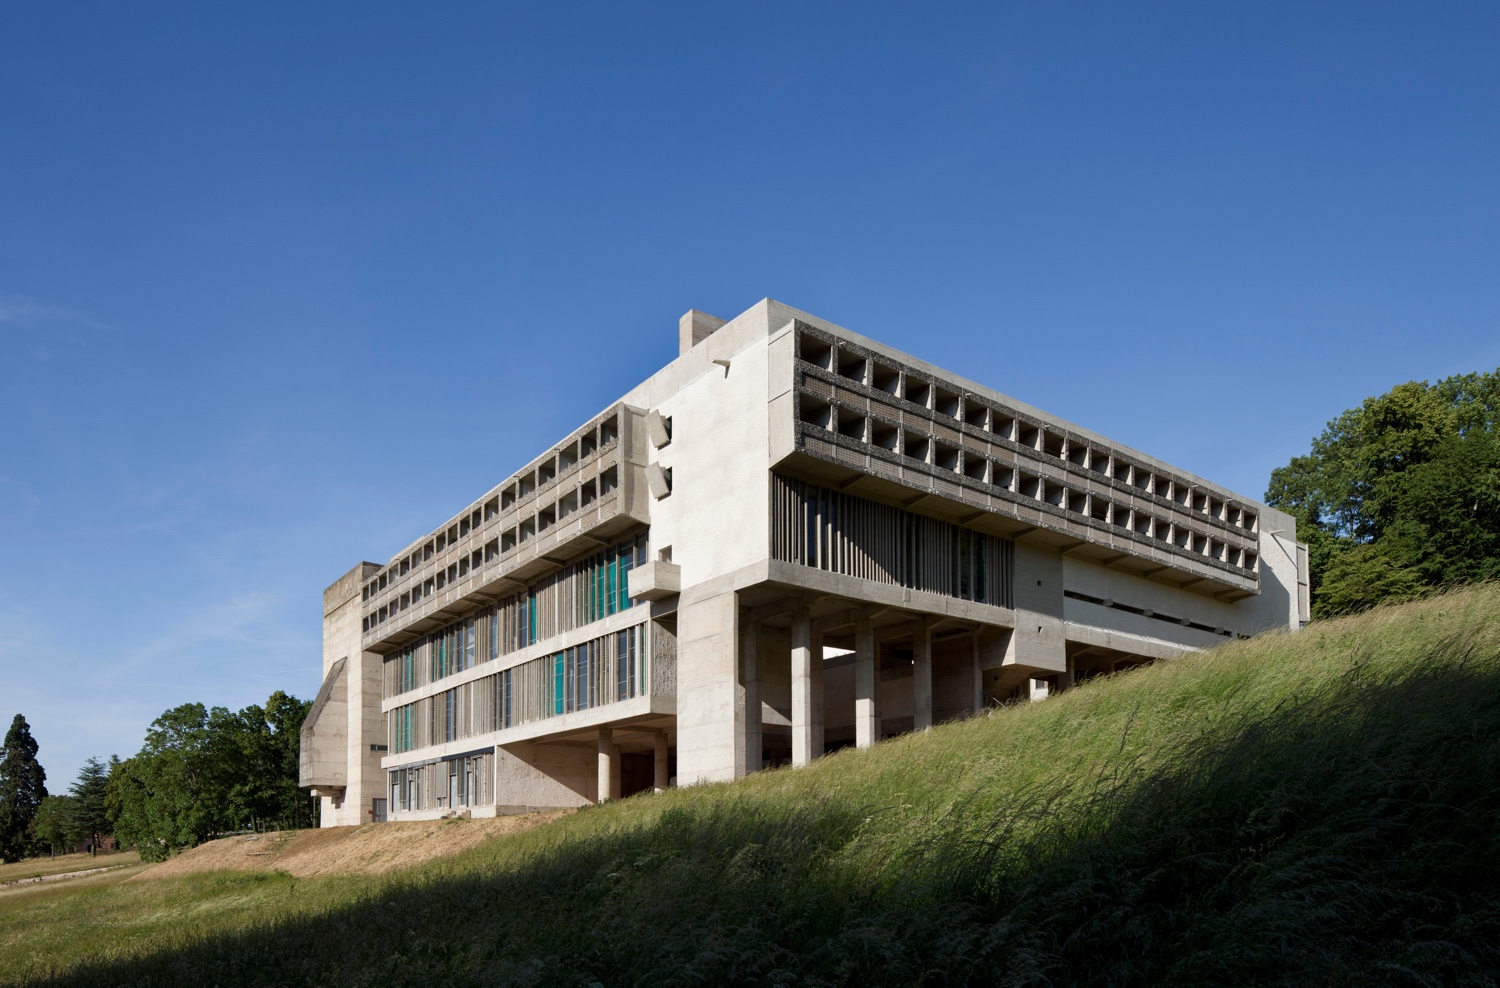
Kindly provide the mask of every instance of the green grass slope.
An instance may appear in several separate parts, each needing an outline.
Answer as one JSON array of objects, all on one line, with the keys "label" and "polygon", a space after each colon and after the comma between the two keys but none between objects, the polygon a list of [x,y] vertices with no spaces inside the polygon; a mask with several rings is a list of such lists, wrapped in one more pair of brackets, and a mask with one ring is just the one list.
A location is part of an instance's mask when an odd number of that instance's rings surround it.
[{"label": "green grass slope", "polygon": [[393,877],[296,880],[280,875],[220,874],[90,889],[18,910],[0,901],[0,978],[42,985],[492,985],[910,985],[1495,984],[1500,978],[1500,587],[1486,586],[1253,641],[1087,684],[1060,696],[826,759],[810,768],[622,801]]}]

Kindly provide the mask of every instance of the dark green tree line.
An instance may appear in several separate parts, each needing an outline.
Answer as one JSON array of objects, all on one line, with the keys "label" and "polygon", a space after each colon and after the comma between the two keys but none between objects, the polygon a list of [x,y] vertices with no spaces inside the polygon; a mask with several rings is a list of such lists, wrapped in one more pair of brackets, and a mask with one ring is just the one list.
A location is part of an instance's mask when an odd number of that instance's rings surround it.
[{"label": "dark green tree line", "polygon": [[1265,501],[1296,516],[1299,539],[1309,544],[1314,616],[1323,617],[1358,611],[1385,600],[1407,599],[1430,587],[1500,577],[1500,371],[1455,376],[1433,383],[1409,381],[1340,414],[1313,442],[1310,452],[1273,471]]},{"label": "dark green tree line", "polygon": [[159,860],[176,848],[191,846],[220,833],[251,827],[300,828],[314,824],[314,801],[298,785],[300,728],[311,704],[277,690],[264,707],[252,705],[238,712],[191,702],[167,711],[151,724],[140,753],[115,765],[107,781],[106,805],[116,839],[136,846],[146,860]]},{"label": "dark green tree line", "polygon": [[86,761],[67,795],[50,795],[41,800],[33,825],[35,852],[57,854],[88,844],[97,849],[103,838],[113,833],[106,803],[107,789],[111,766],[95,756]]}]

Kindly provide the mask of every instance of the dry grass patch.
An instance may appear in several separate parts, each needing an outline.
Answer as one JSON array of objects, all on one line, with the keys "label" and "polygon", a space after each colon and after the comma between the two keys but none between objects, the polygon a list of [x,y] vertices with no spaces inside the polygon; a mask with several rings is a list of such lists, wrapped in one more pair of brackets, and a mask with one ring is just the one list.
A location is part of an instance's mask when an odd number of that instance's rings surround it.
[{"label": "dry grass patch", "polygon": [[518,833],[558,819],[565,811],[490,818],[401,822],[228,837],[195,847],[136,876],[143,880],[214,871],[281,871],[298,878],[342,874],[378,874],[461,853],[498,836]]}]

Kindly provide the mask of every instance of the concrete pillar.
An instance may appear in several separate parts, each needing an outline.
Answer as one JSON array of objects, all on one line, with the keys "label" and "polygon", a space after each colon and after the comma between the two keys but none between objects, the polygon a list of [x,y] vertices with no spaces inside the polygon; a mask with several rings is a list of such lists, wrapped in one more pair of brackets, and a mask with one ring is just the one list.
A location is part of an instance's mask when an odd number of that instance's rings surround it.
[{"label": "concrete pillar", "polygon": [[933,719],[932,696],[932,637],[929,624],[923,619],[914,632],[913,684],[912,688],[913,704],[913,730],[924,730],[931,727]]},{"label": "concrete pillar", "polygon": [[599,729],[597,764],[597,802],[601,803],[609,799],[619,798],[619,779],[616,750],[612,740],[612,729],[606,726]]},{"label": "concrete pillar", "polygon": [[1076,678],[1075,660],[1070,657],[1066,659],[1066,668],[1064,672],[1058,674],[1057,679],[1057,688],[1059,692],[1070,688],[1075,684]]},{"label": "concrete pillar", "polygon": [[668,787],[670,779],[669,770],[669,754],[668,737],[666,731],[657,731],[654,740],[654,791],[663,793]]},{"label": "concrete pillar", "polygon": [[801,766],[822,755],[824,746],[823,693],[823,665],[821,634],[813,631],[807,607],[798,607],[792,616],[791,631],[792,746],[792,765]]},{"label": "concrete pillar", "polygon": [[856,745],[861,748],[868,748],[880,738],[880,724],[878,710],[876,648],[873,621],[867,617],[860,617],[856,623],[854,680]]},{"label": "concrete pillar", "polygon": [[980,629],[976,628],[971,636],[972,646],[971,671],[972,697],[972,708],[975,714],[982,712],[985,708],[986,704],[981,663]]},{"label": "concrete pillar", "polygon": [[1033,702],[1046,699],[1049,694],[1049,684],[1045,679],[1037,678],[1028,678],[1026,681],[1026,690],[1028,700]]},{"label": "concrete pillar", "polygon": [[756,772],[762,768],[762,706],[760,686],[759,651],[759,621],[746,620],[742,622],[740,654],[744,704],[744,773]]},{"label": "concrete pillar", "polygon": [[745,699],[741,678],[739,617],[740,609],[736,593],[728,592],[678,607],[677,720],[678,777],[683,784],[731,780],[745,775]]}]

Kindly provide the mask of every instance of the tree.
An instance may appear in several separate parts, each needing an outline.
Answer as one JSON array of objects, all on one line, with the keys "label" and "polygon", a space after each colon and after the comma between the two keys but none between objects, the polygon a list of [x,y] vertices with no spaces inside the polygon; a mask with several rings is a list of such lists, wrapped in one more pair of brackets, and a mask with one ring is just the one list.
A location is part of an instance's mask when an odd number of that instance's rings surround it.
[{"label": "tree", "polygon": [[39,847],[45,847],[54,857],[60,850],[64,851],[73,844],[69,826],[69,819],[71,812],[71,798],[67,796],[49,795],[42,800],[33,823],[34,836]]},{"label": "tree", "polygon": [[146,860],[161,860],[175,848],[191,846],[217,834],[246,827],[300,827],[314,823],[312,799],[298,787],[300,728],[311,704],[277,690],[263,707],[252,705],[238,712],[189,703],[165,712],[151,726],[142,749],[135,757],[113,763],[105,786],[107,815],[120,842],[134,844]]},{"label": "tree", "polygon": [[20,860],[33,845],[32,824],[42,801],[48,795],[45,786],[45,772],[36,758],[38,746],[23,715],[17,713],[0,749],[0,861],[11,862]]},{"label": "tree", "polygon": [[107,802],[117,838],[136,846],[144,860],[162,860],[175,848],[195,845],[221,829],[225,806],[209,723],[211,713],[200,703],[188,703],[167,711],[151,723],[141,753],[120,763],[109,779]]},{"label": "tree", "polygon": [[1423,583],[1416,569],[1401,565],[1378,545],[1373,543],[1356,546],[1335,556],[1324,573],[1318,596],[1319,615],[1330,617],[1360,612],[1383,602],[1393,602],[1411,599],[1422,591]]},{"label": "tree", "polygon": [[96,848],[101,837],[112,832],[105,803],[109,770],[101,759],[91,756],[81,768],[77,779],[70,789],[69,817],[68,822],[69,832],[79,841],[87,840]]},{"label": "tree", "polygon": [[1272,472],[1266,502],[1295,516],[1299,539],[1308,544],[1315,615],[1321,617],[1362,609],[1380,601],[1406,598],[1429,586],[1500,577],[1500,371],[1459,376],[1435,383],[1407,382],[1340,415],[1312,442],[1311,452]]}]

